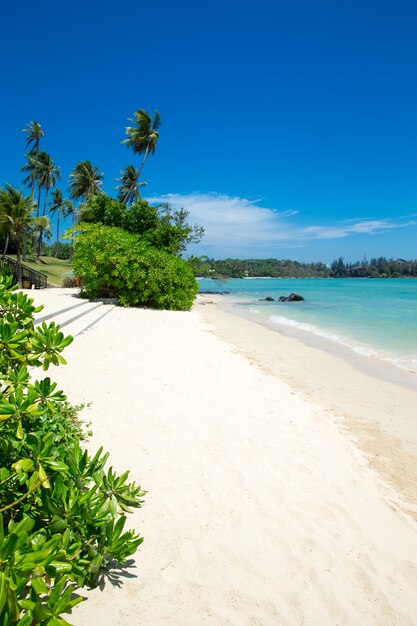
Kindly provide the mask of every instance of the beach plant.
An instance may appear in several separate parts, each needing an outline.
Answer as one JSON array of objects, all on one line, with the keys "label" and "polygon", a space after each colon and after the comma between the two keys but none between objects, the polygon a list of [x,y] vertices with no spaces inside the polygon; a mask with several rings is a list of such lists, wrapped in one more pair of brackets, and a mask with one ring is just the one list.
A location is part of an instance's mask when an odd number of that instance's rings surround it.
[{"label": "beach plant", "polygon": [[62,352],[72,341],[72,336],[65,337],[55,323],[34,326],[34,314],[43,307],[35,308],[33,300],[12,286],[12,278],[0,278],[0,626],[30,626],[36,624],[47,626],[64,626],[69,623],[62,617],[83,599],[74,592],[83,585],[96,586],[104,569],[114,562],[123,563],[140,545],[142,538],[133,531],[125,529],[126,514],[140,505],[144,494],[138,486],[128,481],[128,471],[120,475],[107,466],[108,455],[101,447],[93,456],[82,448],[83,428],[77,417],[77,407],[73,407],[49,376],[35,380],[30,376],[29,367],[45,372],[53,365],[66,364]]},{"label": "beach plant", "polygon": [[65,272],[62,276],[62,287],[69,288],[77,287],[77,279],[75,274],[73,270],[69,270],[71,271]]},{"label": "beach plant", "polygon": [[83,287],[88,297],[116,297],[122,306],[144,306],[158,309],[189,310],[198,291],[198,287],[192,267],[187,261],[150,245],[140,237],[122,229],[98,224],[81,224],[77,229],[78,233],[74,244],[73,268],[77,276],[82,280]]}]

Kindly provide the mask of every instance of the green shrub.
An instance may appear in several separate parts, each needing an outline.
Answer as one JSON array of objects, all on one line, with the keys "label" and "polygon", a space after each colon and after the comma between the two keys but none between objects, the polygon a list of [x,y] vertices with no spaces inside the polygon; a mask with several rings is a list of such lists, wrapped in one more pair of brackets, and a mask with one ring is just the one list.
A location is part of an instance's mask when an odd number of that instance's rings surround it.
[{"label": "green shrub", "polygon": [[83,598],[72,595],[76,588],[84,585],[95,586],[98,582],[101,570],[113,560],[123,563],[139,546],[143,539],[131,531],[125,531],[126,513],[141,504],[143,494],[138,486],[127,482],[128,472],[119,476],[110,468],[105,468],[108,457],[101,448],[92,458],[81,446],[82,430],[75,411],[48,376],[36,382],[30,379],[28,367],[39,367],[46,371],[51,364],[64,364],[63,350],[73,339],[65,336],[53,322],[34,328],[33,316],[36,311],[32,299],[11,287],[12,280],[0,278],[0,589],[0,626],[31,626],[38,623],[44,626],[64,626],[69,624],[60,615],[71,610]]},{"label": "green shrub", "polygon": [[82,279],[84,289],[89,297],[116,297],[123,306],[146,306],[158,309],[185,310],[190,309],[197,292],[198,288],[191,265],[182,259],[150,246],[139,237],[118,228],[105,226],[98,224],[82,224],[75,241],[73,261],[74,272]]},{"label": "green shrub", "polygon": [[134,202],[129,206],[108,196],[103,192],[89,197],[80,207],[81,221],[88,223],[98,223],[107,226],[120,228],[130,233],[138,235],[149,245],[174,255],[178,256],[185,251],[187,245],[191,243],[199,243],[204,233],[204,228],[188,223],[189,212],[183,209],[176,210],[167,203],[155,206],[142,199]]},{"label": "green shrub", "polygon": [[77,280],[75,274],[73,270],[64,273],[62,277],[62,286],[65,288],[69,288],[76,287],[77,285]]}]

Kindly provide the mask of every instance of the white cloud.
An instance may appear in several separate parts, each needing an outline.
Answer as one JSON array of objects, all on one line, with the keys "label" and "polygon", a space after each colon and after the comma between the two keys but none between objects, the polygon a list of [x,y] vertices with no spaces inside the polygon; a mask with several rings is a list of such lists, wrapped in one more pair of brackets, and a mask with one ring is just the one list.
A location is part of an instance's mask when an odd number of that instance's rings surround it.
[{"label": "white cloud", "polygon": [[147,198],[148,202],[157,203],[168,202],[176,208],[184,208],[190,212],[189,221],[203,225],[205,229],[204,238],[198,249],[199,254],[207,253],[211,256],[261,256],[265,254],[271,255],[283,248],[298,248],[304,245],[307,241],[328,239],[337,239],[359,234],[378,235],[393,229],[417,224],[410,216],[396,219],[384,219],[342,220],[319,224],[303,225],[296,216],[300,213],[294,210],[281,211],[261,206],[259,200],[254,201],[243,198],[217,194],[193,193],[189,194],[167,194],[162,196]]}]

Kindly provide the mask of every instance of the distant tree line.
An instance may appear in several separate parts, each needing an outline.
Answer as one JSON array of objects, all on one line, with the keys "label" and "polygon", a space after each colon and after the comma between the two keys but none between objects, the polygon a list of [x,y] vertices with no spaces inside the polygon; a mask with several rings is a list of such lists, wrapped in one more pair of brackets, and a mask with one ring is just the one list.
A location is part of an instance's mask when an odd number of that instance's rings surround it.
[{"label": "distant tree line", "polygon": [[387,278],[417,277],[417,260],[412,260],[408,261],[403,259],[388,259],[384,257],[373,258],[369,261],[365,259],[361,262],[345,263],[342,257],[333,261],[330,267],[330,276],[335,277],[356,277]]},{"label": "distant tree line", "polygon": [[349,263],[345,263],[342,256],[332,262],[330,266],[320,262],[314,263],[302,263],[290,260],[264,259],[230,259],[218,260],[203,258],[196,265],[196,273],[197,277],[219,278],[271,277],[276,278],[307,278],[311,277],[328,278],[368,277],[373,278],[386,278],[417,277],[417,260],[411,261],[400,259],[388,259],[381,257]]}]

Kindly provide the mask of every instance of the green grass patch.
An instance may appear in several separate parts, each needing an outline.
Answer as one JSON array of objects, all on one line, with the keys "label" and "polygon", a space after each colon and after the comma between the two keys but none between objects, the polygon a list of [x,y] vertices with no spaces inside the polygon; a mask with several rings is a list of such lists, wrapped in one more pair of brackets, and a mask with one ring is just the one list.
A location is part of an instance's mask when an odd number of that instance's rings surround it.
[{"label": "green grass patch", "polygon": [[[41,272],[47,275],[48,279],[48,282],[56,286],[62,286],[62,280],[63,274],[71,270],[72,268],[71,261],[59,259],[52,257],[40,257],[39,264],[34,256],[28,255],[26,260],[22,263],[35,271]],[[16,260],[16,255],[8,255],[12,259]]]}]

